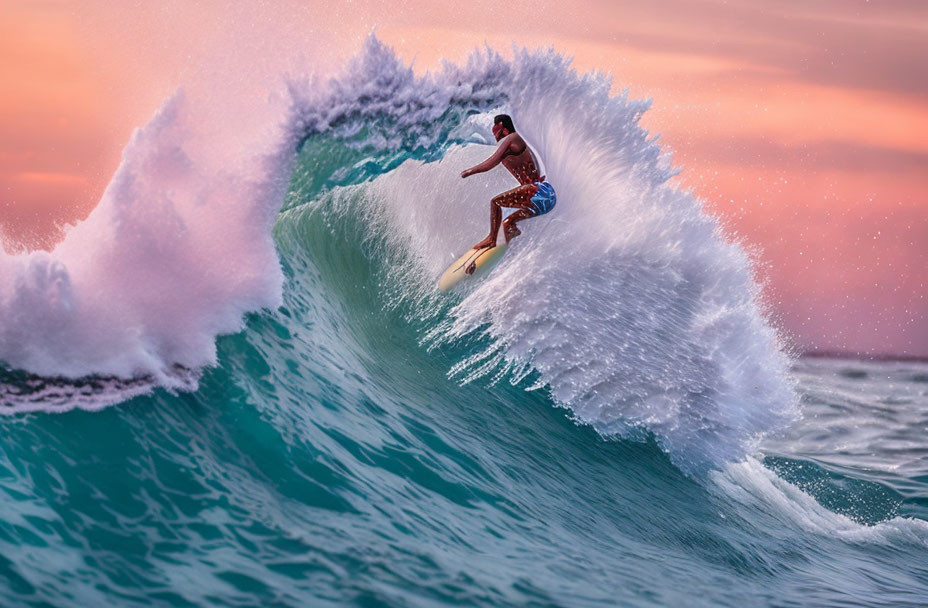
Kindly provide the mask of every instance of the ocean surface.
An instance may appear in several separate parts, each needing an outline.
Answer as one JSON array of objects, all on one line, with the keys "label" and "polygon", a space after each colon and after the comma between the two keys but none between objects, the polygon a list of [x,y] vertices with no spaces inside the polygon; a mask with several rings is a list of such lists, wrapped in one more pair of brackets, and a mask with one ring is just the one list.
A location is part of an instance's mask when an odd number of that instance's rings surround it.
[{"label": "ocean surface", "polygon": [[[928,363],[797,357],[785,346],[763,303],[750,257],[690,193],[675,185],[673,161],[638,123],[649,102],[612,94],[612,82],[600,74],[578,74],[556,51],[475,52],[466,63],[418,77],[373,35],[338,77],[289,81],[257,142],[218,144],[198,128],[197,100],[179,90],[131,140],[99,206],[51,252],[0,253],[0,605],[29,606],[614,606],[921,606],[928,600]],[[513,185],[501,170],[461,180],[458,174],[492,152],[490,122],[498,111],[509,111],[559,193],[554,213],[522,224],[524,231],[489,277],[447,297],[434,284],[445,266],[486,233],[489,197]]]}]

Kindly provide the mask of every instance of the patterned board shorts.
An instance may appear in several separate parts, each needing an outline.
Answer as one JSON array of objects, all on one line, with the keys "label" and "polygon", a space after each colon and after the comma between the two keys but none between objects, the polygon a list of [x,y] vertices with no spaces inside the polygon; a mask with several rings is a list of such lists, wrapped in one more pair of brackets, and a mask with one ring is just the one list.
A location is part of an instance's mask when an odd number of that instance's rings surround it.
[{"label": "patterned board shorts", "polygon": [[548,181],[534,183],[538,190],[530,199],[535,209],[535,216],[546,214],[555,207],[557,197],[553,187]]}]

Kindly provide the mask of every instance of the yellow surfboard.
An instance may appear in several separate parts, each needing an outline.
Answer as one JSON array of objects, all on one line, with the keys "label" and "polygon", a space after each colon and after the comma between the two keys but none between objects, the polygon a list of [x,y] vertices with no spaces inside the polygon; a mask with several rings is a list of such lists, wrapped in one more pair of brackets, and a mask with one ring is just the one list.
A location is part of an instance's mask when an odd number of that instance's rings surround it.
[{"label": "yellow surfboard", "polygon": [[477,277],[484,275],[501,259],[507,247],[506,243],[495,247],[476,250],[471,249],[450,266],[442,275],[439,281],[438,287],[440,291],[447,292],[465,279]]}]

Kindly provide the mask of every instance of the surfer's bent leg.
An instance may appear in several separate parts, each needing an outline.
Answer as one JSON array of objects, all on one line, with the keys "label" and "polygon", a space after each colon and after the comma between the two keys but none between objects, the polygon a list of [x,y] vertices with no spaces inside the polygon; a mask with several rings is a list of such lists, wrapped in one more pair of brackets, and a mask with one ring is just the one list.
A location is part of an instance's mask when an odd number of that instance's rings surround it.
[{"label": "surfer's bent leg", "polygon": [[534,209],[528,207],[522,208],[508,216],[503,222],[504,235],[507,243],[513,238],[520,235],[521,231],[517,228],[516,223],[521,220],[528,219],[537,215]]},{"label": "surfer's bent leg", "polygon": [[[497,237],[502,218],[502,207],[513,208],[521,209],[506,220],[506,243],[514,236],[518,235],[519,231],[515,227],[515,222],[530,216],[534,208],[531,200],[532,196],[539,190],[535,184],[526,184],[507,191],[490,200],[490,233],[488,237],[474,246],[474,249],[496,246]],[[510,223],[510,218],[520,215],[524,210],[530,214],[514,219]],[[515,230],[514,234],[510,234],[509,230]]]},{"label": "surfer's bent leg", "polygon": [[557,198],[556,193],[552,185],[546,181],[534,183],[534,191],[530,196],[528,204],[522,205],[520,209],[506,218],[503,224],[504,232],[507,244],[513,238],[521,233],[515,224],[519,221],[548,213],[555,207]]}]

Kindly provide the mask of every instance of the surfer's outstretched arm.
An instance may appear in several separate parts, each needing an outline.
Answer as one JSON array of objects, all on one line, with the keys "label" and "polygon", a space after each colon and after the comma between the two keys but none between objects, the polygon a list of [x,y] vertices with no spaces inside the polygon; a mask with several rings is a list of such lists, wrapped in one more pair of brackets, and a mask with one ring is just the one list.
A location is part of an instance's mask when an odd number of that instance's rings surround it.
[{"label": "surfer's outstretched arm", "polygon": [[483,162],[473,167],[462,172],[460,177],[465,178],[473,174],[485,172],[497,166],[507,155],[521,153],[521,150],[517,151],[513,150],[514,146],[514,141],[517,136],[513,133],[502,139],[499,146],[493,155]]}]

